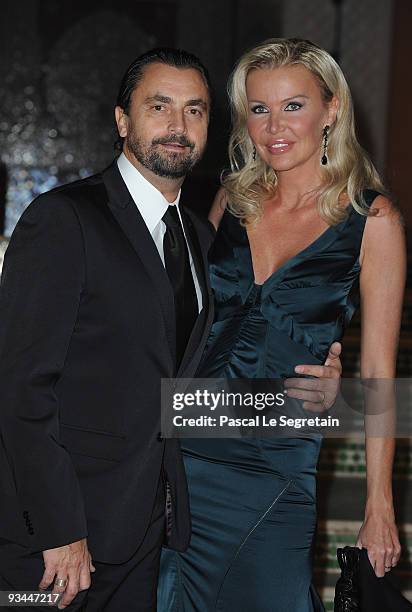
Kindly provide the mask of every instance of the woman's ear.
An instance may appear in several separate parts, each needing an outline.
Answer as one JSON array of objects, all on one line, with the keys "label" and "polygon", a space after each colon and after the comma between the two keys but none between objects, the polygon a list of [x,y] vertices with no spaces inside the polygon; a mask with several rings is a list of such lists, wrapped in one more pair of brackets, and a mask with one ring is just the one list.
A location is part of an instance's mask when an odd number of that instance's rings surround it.
[{"label": "woman's ear", "polygon": [[328,125],[333,126],[336,120],[337,114],[340,104],[338,98],[334,95],[332,99],[329,103],[328,106]]}]

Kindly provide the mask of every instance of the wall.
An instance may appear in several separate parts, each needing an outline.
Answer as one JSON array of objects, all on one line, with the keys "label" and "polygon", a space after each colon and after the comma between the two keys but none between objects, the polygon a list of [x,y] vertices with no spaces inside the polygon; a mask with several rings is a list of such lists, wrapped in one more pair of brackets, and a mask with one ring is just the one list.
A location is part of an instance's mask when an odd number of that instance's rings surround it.
[{"label": "wall", "polygon": [[387,110],[388,118],[388,130],[387,134],[388,152],[388,175],[391,187],[398,199],[408,227],[409,233],[412,228],[411,184],[412,152],[412,114],[411,110],[412,104],[412,38],[411,34],[412,18],[412,5],[410,0],[397,0],[395,4],[394,19],[394,31],[391,62],[391,79],[389,85]]}]

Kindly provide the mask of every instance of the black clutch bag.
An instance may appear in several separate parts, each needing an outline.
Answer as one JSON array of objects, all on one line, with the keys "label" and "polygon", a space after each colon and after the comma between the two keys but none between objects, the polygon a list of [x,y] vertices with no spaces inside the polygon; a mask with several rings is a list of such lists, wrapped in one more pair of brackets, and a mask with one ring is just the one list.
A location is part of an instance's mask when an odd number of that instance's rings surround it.
[{"label": "black clutch bag", "polygon": [[336,584],[334,604],[334,612],[412,612],[412,604],[407,600],[403,596],[393,583],[389,574],[381,578],[377,577],[369,561],[366,549],[360,549],[356,547],[346,547],[337,551],[337,558],[341,571],[341,575]]}]

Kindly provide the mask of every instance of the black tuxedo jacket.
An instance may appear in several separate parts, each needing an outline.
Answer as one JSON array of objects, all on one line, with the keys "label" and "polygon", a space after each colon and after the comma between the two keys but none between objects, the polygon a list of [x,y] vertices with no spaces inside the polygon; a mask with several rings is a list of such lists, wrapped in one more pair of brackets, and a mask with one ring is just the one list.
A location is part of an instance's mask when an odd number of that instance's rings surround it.
[{"label": "black tuxedo jacket", "polygon": [[47,550],[86,537],[94,559],[117,564],[127,560],[137,549],[147,529],[162,468],[169,483],[172,502],[172,523],[168,546],[184,551],[190,539],[190,521],[185,474],[177,440],[163,440],[160,434],[160,378],[194,376],[213,317],[206,255],[214,234],[210,226],[186,210],[185,226],[203,295],[203,309],[196,322],[178,373],[175,367],[175,321],[173,292],[154,242],[114,163],[103,173],[54,190],[37,198],[25,211],[14,232],[5,259],[0,294],[0,537],[22,544],[31,551]]}]

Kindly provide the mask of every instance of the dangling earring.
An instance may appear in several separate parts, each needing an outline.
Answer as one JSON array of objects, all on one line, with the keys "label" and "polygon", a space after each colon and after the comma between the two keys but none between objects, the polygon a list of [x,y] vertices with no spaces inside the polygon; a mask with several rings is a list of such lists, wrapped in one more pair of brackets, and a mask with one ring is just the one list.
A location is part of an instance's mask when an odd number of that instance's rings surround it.
[{"label": "dangling earring", "polygon": [[323,165],[327,165],[328,161],[327,155],[328,141],[328,132],[331,126],[327,125],[323,128],[323,155],[321,159],[321,164]]},{"label": "dangling earring", "polygon": [[253,149],[253,153],[252,156],[254,163],[256,160],[256,148],[254,145]]}]

